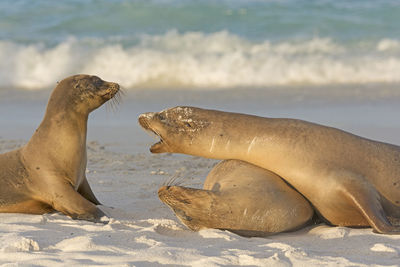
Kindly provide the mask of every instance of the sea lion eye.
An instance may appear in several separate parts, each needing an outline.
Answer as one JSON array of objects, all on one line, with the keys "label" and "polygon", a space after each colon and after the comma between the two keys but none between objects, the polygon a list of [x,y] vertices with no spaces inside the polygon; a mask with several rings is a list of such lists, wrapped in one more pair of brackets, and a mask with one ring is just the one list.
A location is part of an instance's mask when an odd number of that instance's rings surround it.
[{"label": "sea lion eye", "polygon": [[92,81],[93,83],[96,87],[100,87],[102,84],[102,80],[99,78],[95,76],[96,77],[93,77]]},{"label": "sea lion eye", "polygon": [[164,114],[159,113],[158,116],[159,120],[164,121],[166,120],[166,118]]}]

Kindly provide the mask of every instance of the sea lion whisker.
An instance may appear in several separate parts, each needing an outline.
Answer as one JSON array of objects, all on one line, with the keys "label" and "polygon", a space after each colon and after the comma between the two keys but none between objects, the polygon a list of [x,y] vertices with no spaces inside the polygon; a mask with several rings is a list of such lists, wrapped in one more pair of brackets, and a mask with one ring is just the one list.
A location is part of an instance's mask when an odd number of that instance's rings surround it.
[{"label": "sea lion whisker", "polygon": [[172,186],[177,185],[176,183],[177,179],[181,178],[180,175],[176,174],[170,177],[170,178],[165,185],[166,186]]},{"label": "sea lion whisker", "polygon": [[165,180],[164,181],[162,184],[162,186],[170,186],[172,180],[175,179],[175,176],[172,176],[170,177]]},{"label": "sea lion whisker", "polygon": [[175,179],[175,176],[172,176],[168,178],[162,182],[161,186],[170,186],[172,180]]},{"label": "sea lion whisker", "polygon": [[184,187],[188,186],[189,184],[183,180],[183,178],[182,178],[179,180],[175,181],[173,185],[175,186],[179,186]]},{"label": "sea lion whisker", "polygon": [[190,184],[182,180],[178,181],[174,184],[177,186],[180,186],[185,187],[189,185]]},{"label": "sea lion whisker", "polygon": [[182,177],[178,174],[176,174],[170,177],[170,178],[163,182],[162,186],[186,186],[188,185],[187,181],[185,181],[184,177]]},{"label": "sea lion whisker", "polygon": [[121,88],[119,88],[118,93],[120,97],[125,97],[126,96],[125,89]]},{"label": "sea lion whisker", "polygon": [[111,100],[107,102],[105,106],[106,106],[106,107],[107,112],[111,112],[109,111],[113,112],[115,111],[113,105],[113,101]]},{"label": "sea lion whisker", "polygon": [[122,93],[121,88],[115,95],[113,98],[113,100],[116,104],[120,105],[118,104],[121,104],[122,100],[123,91]]},{"label": "sea lion whisker", "polygon": [[125,95],[122,89],[119,89],[111,99],[107,102],[106,107],[107,111],[116,112],[118,110],[119,106],[122,102],[122,95]]},{"label": "sea lion whisker", "polygon": [[112,97],[111,101],[107,102],[106,106],[106,110],[115,113],[117,109],[117,105],[116,105],[114,97],[113,99]]}]

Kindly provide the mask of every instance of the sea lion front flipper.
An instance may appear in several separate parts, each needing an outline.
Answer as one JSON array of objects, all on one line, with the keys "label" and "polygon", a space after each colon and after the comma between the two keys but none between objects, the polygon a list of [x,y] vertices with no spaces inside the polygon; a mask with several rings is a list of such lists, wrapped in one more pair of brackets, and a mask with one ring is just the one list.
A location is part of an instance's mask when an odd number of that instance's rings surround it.
[{"label": "sea lion front flipper", "polygon": [[79,187],[77,191],[85,198],[91,202],[96,205],[102,205],[95,196],[88,182],[86,177],[84,177],[84,179]]},{"label": "sea lion front flipper", "polygon": [[384,234],[400,234],[400,227],[393,226],[389,221],[382,206],[381,201],[381,197],[374,187],[366,183],[362,183],[358,180],[347,179],[347,183],[343,184],[342,191],[347,200],[353,203],[358,210],[364,217],[368,222],[370,226],[374,229],[374,232]]},{"label": "sea lion front flipper", "polygon": [[76,191],[73,188],[70,184],[65,184],[61,190],[56,190],[51,201],[52,205],[54,209],[63,213],[75,219],[79,219],[84,220],[95,222],[102,222],[101,218],[106,215],[94,204],[85,198]]}]

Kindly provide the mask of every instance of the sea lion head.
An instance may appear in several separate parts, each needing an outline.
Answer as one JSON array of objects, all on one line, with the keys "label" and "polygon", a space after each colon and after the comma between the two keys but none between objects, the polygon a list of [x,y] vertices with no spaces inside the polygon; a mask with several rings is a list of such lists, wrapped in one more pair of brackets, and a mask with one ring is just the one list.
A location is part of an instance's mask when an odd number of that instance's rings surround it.
[{"label": "sea lion head", "polygon": [[172,209],[182,223],[192,230],[197,231],[202,229],[207,222],[210,215],[210,210],[215,200],[212,194],[207,191],[197,189],[178,186],[162,186],[158,191],[158,195],[160,200],[165,204]]},{"label": "sea lion head", "polygon": [[114,97],[118,93],[120,88],[117,83],[107,82],[96,76],[80,74],[68,77],[59,82],[52,94],[49,101],[49,107],[54,106],[54,108],[62,108],[66,107],[70,110],[73,109],[81,113],[89,113]]},{"label": "sea lion head", "polygon": [[211,111],[198,108],[190,107],[175,107],[158,112],[149,112],[140,115],[138,120],[140,125],[146,130],[150,131],[157,135],[160,139],[159,142],[151,146],[150,151],[153,153],[163,153],[167,152],[172,153],[186,153],[191,154],[189,149],[196,147],[202,147],[207,142],[207,138],[202,138],[199,136],[212,135],[215,133],[210,126],[215,126],[216,122],[212,121],[210,114],[207,114]]}]

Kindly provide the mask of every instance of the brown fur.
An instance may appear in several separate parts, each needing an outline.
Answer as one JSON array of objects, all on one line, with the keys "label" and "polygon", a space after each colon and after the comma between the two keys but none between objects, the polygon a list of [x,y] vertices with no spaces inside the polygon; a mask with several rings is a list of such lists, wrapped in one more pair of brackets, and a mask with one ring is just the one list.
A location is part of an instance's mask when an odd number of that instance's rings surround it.
[{"label": "brown fur", "polygon": [[87,122],[89,113],[113,97],[119,90],[118,84],[106,82],[95,76],[83,75],[76,75],[67,78],[60,82],[53,91],[48,103],[44,119],[27,144],[21,148],[0,155],[0,212],[41,214],[56,210],[77,219],[81,219],[97,221],[105,214],[96,205],[100,204],[94,195],[87,181],[85,174],[87,161],[86,156],[86,144]]},{"label": "brown fur", "polygon": [[246,236],[262,236],[285,231],[295,230],[310,222],[313,215],[313,208],[301,195],[291,188],[277,175],[269,171],[243,161],[233,160],[227,160],[221,162],[213,168],[207,177],[202,190],[177,186],[165,186],[160,188],[158,192],[160,199],[171,208],[182,222],[192,230],[199,230],[205,228],[225,229]]},{"label": "brown fur", "polygon": [[371,226],[377,233],[400,234],[400,227],[391,224],[387,217],[400,218],[400,147],[398,146],[371,140],[334,128],[294,119],[276,119],[190,107],[176,107],[156,113],[147,113],[140,116],[139,121],[142,126],[160,136],[161,141],[151,147],[153,153],[181,153],[219,159],[235,159],[242,160],[272,171],[284,179],[311,202],[322,217],[333,225],[361,227]]}]

